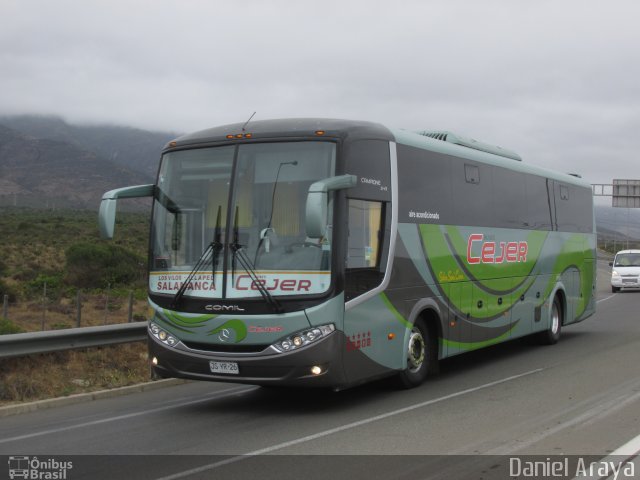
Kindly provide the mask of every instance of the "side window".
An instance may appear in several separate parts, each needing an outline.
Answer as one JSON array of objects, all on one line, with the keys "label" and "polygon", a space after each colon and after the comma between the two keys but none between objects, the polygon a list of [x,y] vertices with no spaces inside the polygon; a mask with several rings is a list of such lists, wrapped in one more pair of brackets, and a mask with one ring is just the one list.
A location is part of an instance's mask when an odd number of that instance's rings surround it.
[{"label": "side window", "polygon": [[593,200],[591,188],[562,184],[555,182],[555,206],[557,227],[558,231],[591,233],[593,230],[593,223],[592,206]]},{"label": "side window", "polygon": [[525,175],[505,168],[493,167],[493,185],[491,214],[495,219],[493,225],[497,227],[506,228],[520,228],[527,227],[527,198],[525,192]]},{"label": "side window", "polygon": [[552,230],[553,223],[551,214],[553,207],[552,201],[553,191],[549,191],[548,182],[546,178],[532,175],[527,175],[525,180],[527,205],[527,222],[529,228],[539,230]]},{"label": "side window", "polygon": [[380,244],[380,240],[382,229],[382,202],[377,202],[353,199],[349,199],[348,203],[349,213],[349,218],[347,264],[347,268],[373,268],[378,266],[379,262]]},{"label": "side window", "polygon": [[484,164],[472,164],[454,159],[452,163],[451,172],[452,183],[451,190],[456,224],[467,226],[495,226],[495,217],[490,210],[493,199],[493,193],[492,166]]},{"label": "side window", "polygon": [[347,301],[380,285],[384,276],[384,271],[381,265],[382,251],[382,241],[384,234],[385,205],[383,202],[354,199],[348,199],[348,246],[346,263],[347,265],[345,290]]}]

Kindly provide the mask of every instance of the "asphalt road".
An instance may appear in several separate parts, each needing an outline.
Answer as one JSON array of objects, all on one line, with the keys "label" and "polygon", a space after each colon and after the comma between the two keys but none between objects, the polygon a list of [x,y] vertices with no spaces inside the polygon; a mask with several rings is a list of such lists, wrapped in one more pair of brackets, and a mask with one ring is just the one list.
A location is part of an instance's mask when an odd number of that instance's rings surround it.
[{"label": "asphalt road", "polygon": [[[0,419],[0,455],[61,459],[69,458],[76,463],[66,478],[326,478],[329,473],[335,478],[503,478],[512,458],[532,455],[553,460],[557,457],[600,459],[640,435],[640,292],[611,293],[608,281],[610,268],[604,262],[599,264],[598,313],[584,322],[564,328],[561,341],[556,346],[540,346],[519,340],[443,361],[440,375],[413,390],[398,390],[383,381],[340,392],[285,390],[211,383],[190,383],[158,390],[14,416]],[[0,476],[6,472],[0,462]]]}]

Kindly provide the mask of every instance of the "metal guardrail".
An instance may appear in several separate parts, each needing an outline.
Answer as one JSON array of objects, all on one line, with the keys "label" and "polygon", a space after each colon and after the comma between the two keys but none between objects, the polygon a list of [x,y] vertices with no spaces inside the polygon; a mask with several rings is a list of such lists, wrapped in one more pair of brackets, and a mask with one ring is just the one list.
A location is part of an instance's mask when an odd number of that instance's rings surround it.
[{"label": "metal guardrail", "polygon": [[76,328],[50,331],[0,335],[0,358],[7,358],[74,349],[86,348],[142,341],[147,340],[147,322],[136,322],[130,323],[104,326]]}]

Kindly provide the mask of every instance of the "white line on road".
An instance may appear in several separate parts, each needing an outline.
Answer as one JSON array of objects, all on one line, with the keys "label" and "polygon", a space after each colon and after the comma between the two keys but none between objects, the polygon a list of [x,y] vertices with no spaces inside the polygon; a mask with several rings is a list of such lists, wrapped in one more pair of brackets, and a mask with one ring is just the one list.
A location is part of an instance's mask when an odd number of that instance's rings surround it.
[{"label": "white line on road", "polygon": [[[600,467],[598,471],[592,475],[584,475],[576,478],[573,480],[595,480],[625,478],[629,478],[625,475],[618,478],[618,474],[623,471],[626,465],[630,463],[634,463],[633,467],[638,466],[635,459],[640,453],[640,435],[618,448],[605,458],[601,459],[598,463]],[[603,467],[606,475],[602,474]]]},{"label": "white line on road", "polygon": [[603,302],[612,298],[616,296],[616,294],[613,294],[609,296],[602,299],[596,301],[596,303],[598,303]]},{"label": "white line on road", "polygon": [[192,405],[206,402],[240,394],[255,390],[260,387],[237,387],[235,388],[227,389],[210,396],[196,400],[164,406],[156,408],[108,418],[61,427],[8,438],[0,439],[0,444],[27,439],[50,434],[82,428],[135,417],[155,413],[172,409],[179,407]]},{"label": "white line on road", "polygon": [[264,455],[279,450],[314,440],[381,420],[428,406],[457,397],[495,386],[501,384],[543,371],[543,368],[537,369],[464,390],[441,397],[423,402],[347,424],[293,440],[250,452],[245,454],[228,458],[224,460],[202,466],[157,479],[158,480],[173,480],[208,471],[216,468],[260,455]]}]

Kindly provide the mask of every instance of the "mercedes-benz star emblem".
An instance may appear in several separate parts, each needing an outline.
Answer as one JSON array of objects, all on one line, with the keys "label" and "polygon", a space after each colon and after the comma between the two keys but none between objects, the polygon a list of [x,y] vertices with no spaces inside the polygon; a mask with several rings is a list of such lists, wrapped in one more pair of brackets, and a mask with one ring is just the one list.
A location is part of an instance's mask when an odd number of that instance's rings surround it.
[{"label": "mercedes-benz star emblem", "polygon": [[224,329],[219,333],[218,338],[221,342],[227,342],[229,341],[231,337],[231,333],[229,329]]}]

